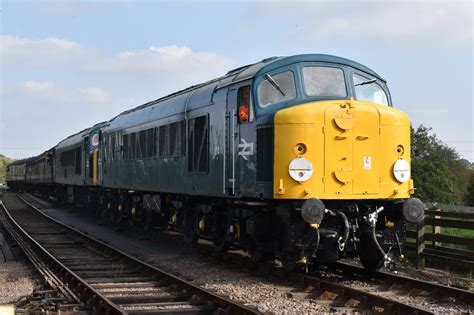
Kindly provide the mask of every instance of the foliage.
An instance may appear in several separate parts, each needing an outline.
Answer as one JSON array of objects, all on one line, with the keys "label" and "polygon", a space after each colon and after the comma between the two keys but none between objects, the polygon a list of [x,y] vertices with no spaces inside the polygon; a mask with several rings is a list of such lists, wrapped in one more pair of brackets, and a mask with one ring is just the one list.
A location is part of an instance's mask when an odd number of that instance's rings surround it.
[{"label": "foliage", "polygon": [[457,152],[440,141],[435,134],[431,134],[431,128],[420,125],[416,130],[411,127],[411,139],[412,177],[415,182],[416,191],[414,195],[424,201],[433,201],[454,204],[463,204],[467,193],[469,178],[472,172],[472,165],[467,161],[460,158]]},{"label": "foliage", "polygon": [[13,160],[1,154],[0,155],[0,183],[4,183],[5,181],[6,169],[6,165],[12,162]]},{"label": "foliage", "polygon": [[469,186],[468,186],[466,195],[465,200],[466,205],[470,206],[474,206],[474,171],[472,170],[471,169],[469,181]]}]

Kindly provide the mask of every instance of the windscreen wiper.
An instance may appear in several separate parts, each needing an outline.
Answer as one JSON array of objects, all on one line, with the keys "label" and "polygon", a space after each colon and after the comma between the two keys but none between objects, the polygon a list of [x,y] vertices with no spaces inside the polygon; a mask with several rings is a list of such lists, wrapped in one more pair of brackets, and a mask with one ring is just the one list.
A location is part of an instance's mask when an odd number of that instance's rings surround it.
[{"label": "windscreen wiper", "polygon": [[272,77],[268,74],[266,74],[265,77],[271,84],[273,86],[284,96],[286,96],[285,94],[280,87]]},{"label": "windscreen wiper", "polygon": [[369,84],[373,83],[377,81],[376,79],[370,79],[372,80],[367,80],[357,84],[354,85],[356,86],[360,86]]}]

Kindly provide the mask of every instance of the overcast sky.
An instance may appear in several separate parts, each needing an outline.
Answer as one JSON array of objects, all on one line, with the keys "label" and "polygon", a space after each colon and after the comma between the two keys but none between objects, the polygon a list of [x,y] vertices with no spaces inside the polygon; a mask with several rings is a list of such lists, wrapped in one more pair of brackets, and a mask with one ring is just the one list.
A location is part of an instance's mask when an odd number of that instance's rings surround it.
[{"label": "overcast sky", "polygon": [[355,60],[373,69],[388,81],[395,107],[408,113],[414,126],[421,124],[432,127],[437,136],[467,159],[474,161],[473,98],[473,7],[472,1],[347,1],[343,2],[205,1],[10,1],[0,0],[0,55],[1,69],[0,153],[17,159],[35,155],[55,145],[64,138],[97,122],[107,120],[124,110],[186,87],[224,74],[231,69],[272,56],[312,53],[332,54]]}]

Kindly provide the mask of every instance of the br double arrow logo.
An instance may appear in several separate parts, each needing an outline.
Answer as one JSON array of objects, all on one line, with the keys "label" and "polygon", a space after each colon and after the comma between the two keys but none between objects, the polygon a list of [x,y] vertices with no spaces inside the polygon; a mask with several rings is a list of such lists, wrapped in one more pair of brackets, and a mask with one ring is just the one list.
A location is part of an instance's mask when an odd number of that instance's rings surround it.
[{"label": "br double arrow logo", "polygon": [[241,155],[243,159],[248,160],[248,156],[253,155],[254,153],[254,143],[250,142],[251,143],[247,143],[242,137],[241,142],[243,143],[239,143],[238,146],[239,151],[238,154],[240,157]]}]

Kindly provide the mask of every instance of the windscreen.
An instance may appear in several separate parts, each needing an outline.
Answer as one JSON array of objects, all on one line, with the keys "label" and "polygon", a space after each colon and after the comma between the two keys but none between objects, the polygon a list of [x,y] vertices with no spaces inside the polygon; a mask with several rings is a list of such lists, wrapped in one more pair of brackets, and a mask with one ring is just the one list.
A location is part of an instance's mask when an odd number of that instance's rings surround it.
[{"label": "windscreen", "polygon": [[342,69],[331,67],[311,66],[303,67],[303,78],[305,93],[307,96],[314,97],[339,97],[344,98],[347,96],[346,87],[344,76]]}]

